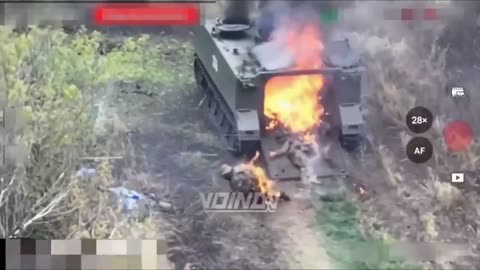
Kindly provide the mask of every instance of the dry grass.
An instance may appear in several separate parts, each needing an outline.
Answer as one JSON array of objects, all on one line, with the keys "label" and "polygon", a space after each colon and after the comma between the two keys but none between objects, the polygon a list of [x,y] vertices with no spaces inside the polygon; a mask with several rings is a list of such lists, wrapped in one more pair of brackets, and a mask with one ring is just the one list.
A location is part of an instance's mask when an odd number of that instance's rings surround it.
[{"label": "dry grass", "polygon": [[[389,69],[385,71],[385,65],[379,64],[373,67],[373,73],[378,78],[377,83],[378,88],[384,91],[375,91],[373,97],[379,104],[383,104],[382,109],[384,117],[396,125],[400,134],[400,142],[404,147],[411,137],[405,125],[405,116],[409,110],[417,105],[417,100],[429,100],[430,96],[442,94],[436,92],[438,88],[428,84],[439,76],[439,70],[444,70],[444,52],[436,59],[437,63],[431,65],[433,56],[426,58],[413,54],[411,50],[406,50],[405,40],[399,44],[390,43],[387,38],[387,48],[391,48],[393,57],[392,62],[391,72],[403,72],[404,79],[400,81],[394,77],[389,77]],[[455,205],[462,199],[460,190],[448,183],[449,179],[440,179],[439,172],[449,172],[454,171],[452,164],[464,164],[462,168],[468,168],[473,169],[478,163],[479,152],[473,146],[469,152],[457,156],[447,153],[440,127],[445,125],[446,121],[442,120],[442,116],[438,115],[433,129],[427,136],[433,141],[435,157],[433,167],[428,167],[426,187],[427,192],[420,198],[416,200],[430,200],[433,206],[437,201],[442,207],[447,209]],[[384,146],[380,146],[378,152],[387,174],[387,180],[394,188],[400,183],[405,183],[405,172],[399,164],[401,153],[396,154]],[[430,213],[422,214],[422,219],[427,235],[434,238],[439,234],[435,228],[435,216]],[[421,80],[417,78],[421,66],[429,72],[421,72],[426,77]],[[411,69],[401,66],[395,67],[395,63],[410,63]],[[405,85],[404,81],[409,81],[411,85]],[[459,160],[454,163],[450,162],[455,158]],[[430,104],[434,107],[432,101],[422,104]],[[419,93],[418,88],[423,88],[423,92]],[[374,56],[377,53],[371,52]],[[432,50],[433,55],[436,50]]]},{"label": "dry grass", "polygon": [[[371,104],[377,104],[377,108],[371,111],[381,112],[367,116],[368,122],[374,122],[393,127],[393,131],[386,129],[385,133],[379,133],[377,129],[370,134],[378,145],[377,153],[386,175],[385,179],[392,190],[388,191],[398,195],[405,191],[413,195],[408,197],[393,196],[392,203],[415,210],[418,214],[424,233],[428,239],[447,239],[452,235],[457,234],[447,221],[453,210],[459,208],[467,213],[478,206],[466,201],[467,194],[472,190],[461,190],[450,183],[450,172],[479,170],[480,150],[477,140],[466,152],[458,154],[449,153],[443,139],[443,129],[447,123],[457,117],[465,119],[474,125],[474,130],[478,130],[480,126],[475,117],[479,110],[473,106],[464,106],[459,108],[445,92],[450,74],[447,64],[448,49],[435,46],[435,39],[442,27],[440,23],[433,27],[421,26],[413,27],[387,22],[381,23],[365,16],[368,6],[372,11],[383,7],[383,3],[373,4],[365,1],[357,10],[359,16],[352,16],[352,22],[346,22],[348,29],[356,28],[361,30],[352,33],[356,46],[364,50],[368,65],[368,86],[366,100]],[[433,127],[426,133],[421,135],[430,139],[434,146],[434,158],[427,164],[416,166],[405,161],[404,147],[413,135],[406,126],[405,119],[407,112],[415,106],[424,106],[430,109],[436,118]],[[400,139],[394,144],[391,139],[392,135],[399,135]],[[470,219],[475,223],[480,220],[478,215]],[[373,220],[389,218],[385,216],[379,217],[374,215]],[[479,100],[469,100],[473,104]],[[442,214],[442,220],[437,216]]]},{"label": "dry grass", "polygon": [[[75,214],[75,218],[78,220],[70,230],[72,232],[68,237],[77,238],[120,239],[159,239],[164,236],[161,232],[164,225],[159,217],[159,213],[152,206],[148,201],[139,204],[137,209],[127,213],[123,211],[121,202],[116,195],[105,191],[99,191],[99,187],[104,189],[109,187],[122,186],[139,191],[146,190],[148,183],[146,179],[134,173],[123,177],[126,177],[123,182],[119,179],[113,176],[113,167],[111,161],[105,160],[96,166],[97,171],[97,175],[90,179],[86,179],[78,181],[69,199],[69,204],[78,206],[78,210]],[[121,143],[121,144],[116,143],[114,148],[118,153],[118,148],[124,147],[122,153],[125,158],[129,158],[127,152],[131,151],[131,145]],[[114,141],[121,141],[121,137],[113,136],[109,138]],[[123,169],[132,168],[133,164],[129,161]],[[116,123],[120,122],[119,116],[111,118]]]},{"label": "dry grass", "polygon": [[439,234],[436,224],[435,217],[433,214],[434,213],[428,212],[430,213],[426,213],[421,216],[421,220],[424,226],[425,233],[426,233],[429,239],[427,240],[436,240]]},{"label": "dry grass", "polygon": [[379,154],[381,157],[381,162],[386,172],[386,179],[389,184],[393,187],[398,187],[398,185],[402,183],[404,180],[403,174],[399,171],[400,169],[393,153],[393,152],[384,145],[380,145],[377,150]]}]

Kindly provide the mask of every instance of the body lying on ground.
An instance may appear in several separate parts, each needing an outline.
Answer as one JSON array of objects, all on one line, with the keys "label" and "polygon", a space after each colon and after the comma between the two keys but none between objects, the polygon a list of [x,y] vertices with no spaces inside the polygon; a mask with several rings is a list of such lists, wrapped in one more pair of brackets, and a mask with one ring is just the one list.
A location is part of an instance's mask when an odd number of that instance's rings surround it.
[{"label": "body lying on ground", "polygon": [[[231,166],[227,164],[223,164],[221,167],[221,174],[224,179],[229,182],[230,187],[233,192],[241,192],[247,195],[250,193],[262,192],[260,186],[259,180],[254,171],[251,163],[245,163],[234,166]],[[289,201],[290,197],[284,192],[280,191],[276,192],[274,196],[281,200]],[[269,194],[264,194],[268,197]]]},{"label": "body lying on ground", "polygon": [[287,139],[280,149],[276,151],[270,153],[270,158],[277,158],[285,154],[293,164],[300,169],[304,168],[308,165],[308,161],[315,153],[315,149],[313,143],[308,141],[304,139],[299,136],[291,137]]},{"label": "body lying on ground", "polygon": [[[283,156],[287,156],[291,163],[300,170],[302,176],[302,180],[306,180],[310,177],[307,171],[313,169],[309,165],[310,161],[319,157],[329,162],[331,162],[329,155],[329,151],[330,145],[328,144],[322,147],[316,143],[316,139],[313,135],[306,133],[308,134],[291,134],[277,151],[270,152],[269,157],[273,159]],[[320,129],[318,135],[322,140],[326,139],[326,133],[329,128],[328,124],[324,122],[323,128]]]},{"label": "body lying on ground", "polygon": [[316,150],[314,145],[313,140],[307,140],[299,136],[290,136],[285,142],[279,150],[269,153],[270,158],[274,159],[286,155],[292,164],[300,170],[302,182],[308,182],[309,176],[307,171],[309,162],[316,154]]}]

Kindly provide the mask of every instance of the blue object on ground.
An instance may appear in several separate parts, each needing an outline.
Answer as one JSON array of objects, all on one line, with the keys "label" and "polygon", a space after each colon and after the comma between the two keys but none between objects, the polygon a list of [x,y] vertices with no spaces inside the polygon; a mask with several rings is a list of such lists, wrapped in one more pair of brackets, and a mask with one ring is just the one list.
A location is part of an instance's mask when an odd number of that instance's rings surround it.
[{"label": "blue object on ground", "polygon": [[124,210],[126,210],[130,211],[134,209],[139,201],[145,198],[144,197],[143,195],[133,190],[128,189],[123,187],[113,187],[115,188],[110,188],[109,190],[117,195],[121,201],[123,205]]}]

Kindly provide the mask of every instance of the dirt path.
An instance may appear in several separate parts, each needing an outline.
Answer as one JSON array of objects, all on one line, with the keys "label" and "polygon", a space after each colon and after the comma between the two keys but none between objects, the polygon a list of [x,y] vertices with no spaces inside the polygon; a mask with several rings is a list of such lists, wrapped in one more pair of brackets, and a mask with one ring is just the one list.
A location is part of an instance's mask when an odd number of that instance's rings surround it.
[{"label": "dirt path", "polygon": [[[198,192],[219,191],[225,191],[229,190],[227,183],[215,176],[219,162],[215,161],[207,167],[199,168],[192,168],[192,172],[177,169],[174,163],[165,160],[165,155],[163,161],[168,163],[172,188],[176,190],[172,194],[172,198],[177,207],[183,208],[183,212],[167,219],[175,226],[174,238],[178,244],[173,243],[170,247],[179,251],[170,258],[175,265],[175,269],[182,269],[187,262],[206,269],[332,269],[328,256],[324,248],[321,237],[314,227],[315,215],[315,209],[305,194],[305,190],[295,182],[282,183],[280,187],[293,197],[293,201],[282,203],[275,213],[205,213],[201,207]],[[183,246],[182,250],[177,250],[179,245]],[[161,144],[153,142],[149,145]],[[157,164],[157,168],[164,167]]]},{"label": "dirt path", "polygon": [[220,155],[216,160],[206,160],[199,157],[178,157],[178,148],[194,152],[202,149],[181,144],[188,143],[177,137],[161,137],[158,130],[150,134],[145,134],[138,140],[149,146],[142,151],[151,161],[155,161],[152,167],[159,173],[163,174],[171,191],[170,196],[176,206],[183,211],[175,216],[166,217],[174,229],[170,248],[177,251],[169,256],[176,269],[182,269],[187,262],[208,269],[332,269],[322,238],[314,227],[316,210],[308,196],[309,192],[298,182],[287,182],[279,184],[280,188],[290,194],[293,200],[281,204],[275,213],[205,213],[201,206],[199,192],[229,191],[228,183],[222,180],[218,174],[219,165],[224,161],[232,163],[231,157]]},{"label": "dirt path", "polygon": [[[167,255],[174,269],[183,269],[188,263],[202,269],[332,269],[331,265],[320,236],[314,227],[315,209],[298,182],[281,183],[281,188],[290,194],[294,200],[283,204],[273,213],[207,213],[203,210],[200,198],[200,192],[230,191],[227,182],[221,179],[218,172],[220,165],[224,162],[231,164],[235,162],[230,155],[224,153],[223,146],[215,146],[219,139],[205,121],[202,113],[196,110],[185,110],[184,107],[195,108],[198,104],[197,100],[190,98],[191,104],[184,104],[181,110],[172,109],[159,118],[141,116],[141,120],[129,121],[136,123],[136,132],[132,139],[138,161],[138,171],[152,175],[151,192],[157,194],[168,194],[170,200],[179,211],[173,215],[167,214],[163,217],[170,226],[165,232],[168,244]],[[205,157],[198,153],[209,153]],[[151,112],[159,112],[151,108]]]},{"label": "dirt path", "polygon": [[325,244],[319,231],[314,228],[315,224],[315,218],[316,214],[315,209],[306,195],[307,191],[303,189],[301,183],[290,182],[280,184],[282,189],[293,197],[293,200],[282,205],[272,217],[272,227],[284,233],[281,234],[287,237],[282,238],[280,245],[287,251],[290,258],[287,259],[290,269],[332,269],[332,265],[325,249]]}]

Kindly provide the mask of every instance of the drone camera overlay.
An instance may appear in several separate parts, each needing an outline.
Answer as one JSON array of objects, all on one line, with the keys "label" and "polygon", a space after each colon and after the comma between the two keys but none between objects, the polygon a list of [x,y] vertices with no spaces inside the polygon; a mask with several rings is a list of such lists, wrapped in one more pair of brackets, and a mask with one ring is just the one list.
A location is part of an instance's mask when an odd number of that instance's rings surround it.
[{"label": "drone camera overlay", "polygon": [[85,269],[240,270],[244,269],[365,270],[474,270],[480,268],[480,82],[480,1],[343,0],[339,1],[267,0],[181,1],[0,1],[0,254],[2,269]]}]

